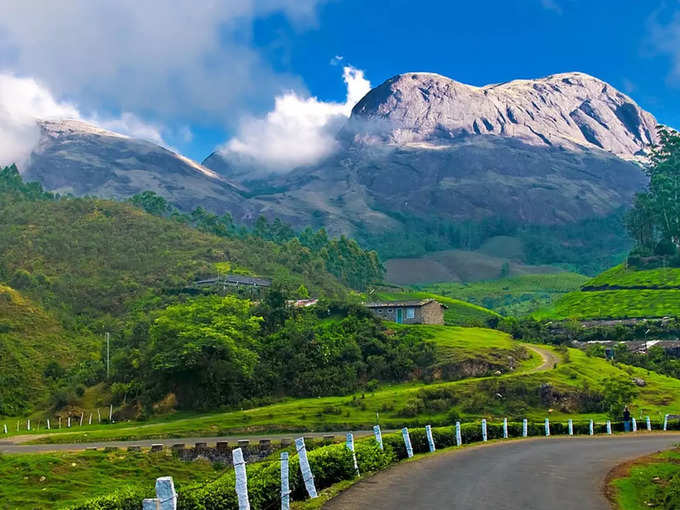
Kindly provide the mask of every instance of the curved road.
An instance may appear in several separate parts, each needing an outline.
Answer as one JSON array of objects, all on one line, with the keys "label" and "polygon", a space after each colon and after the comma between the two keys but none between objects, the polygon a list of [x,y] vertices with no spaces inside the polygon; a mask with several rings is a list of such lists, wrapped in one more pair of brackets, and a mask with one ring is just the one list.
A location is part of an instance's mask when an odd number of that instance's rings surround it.
[{"label": "curved road", "polygon": [[591,438],[586,437],[537,439],[502,442],[426,456],[416,462],[406,462],[359,482],[324,506],[326,510],[384,509],[529,510],[609,510],[610,506],[603,494],[604,479],[612,468],[627,460],[672,447],[680,441],[680,434],[641,434]]}]

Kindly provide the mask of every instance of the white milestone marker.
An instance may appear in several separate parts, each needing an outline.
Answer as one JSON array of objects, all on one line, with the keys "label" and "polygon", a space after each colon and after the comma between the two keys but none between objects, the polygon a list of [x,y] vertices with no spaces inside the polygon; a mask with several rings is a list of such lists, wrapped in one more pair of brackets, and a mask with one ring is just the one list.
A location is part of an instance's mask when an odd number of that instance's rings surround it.
[{"label": "white milestone marker", "polygon": [[303,437],[295,440],[296,449],[298,454],[300,467],[303,480],[307,491],[311,499],[313,499],[318,497],[312,472],[308,460],[304,439]]},{"label": "white milestone marker", "polygon": [[570,419],[568,421],[568,434],[569,436],[573,436],[573,421],[574,420]]},{"label": "white milestone marker", "polygon": [[460,421],[457,421],[455,425],[455,429],[456,441],[457,446],[460,447],[462,446],[462,441],[461,426]]},{"label": "white milestone marker", "polygon": [[290,493],[291,493],[289,485],[289,456],[288,452],[282,452],[280,457],[281,467],[281,510],[289,510],[290,506]]},{"label": "white milestone marker", "polygon": [[352,453],[354,468],[357,475],[360,475],[359,470],[357,462],[355,450],[354,445],[354,441],[353,434],[351,433],[347,433],[346,438],[346,445],[347,449],[351,451]]},{"label": "white milestone marker", "polygon": [[646,416],[646,422],[647,430],[650,431],[652,430],[651,421],[649,416]]},{"label": "white milestone marker", "polygon": [[504,439],[508,439],[508,423],[507,418],[504,418],[503,425],[503,437]]},{"label": "white milestone marker", "polygon": [[606,430],[608,435],[611,435],[612,433],[611,421],[609,420],[607,420],[606,426]]},{"label": "white milestone marker", "polygon": [[384,447],[382,437],[381,430],[379,425],[375,425],[373,428],[376,442],[377,442],[381,450],[384,450]]},{"label": "white milestone marker", "polygon": [[482,439],[485,443],[488,439],[487,430],[487,424],[486,419],[482,419],[481,425],[482,433]]},{"label": "white milestone marker", "polygon": [[409,458],[413,457],[413,453],[412,444],[411,444],[409,432],[407,427],[402,428],[402,435],[404,440],[407,456]]},{"label": "white milestone marker", "polygon": [[528,438],[528,420],[525,418],[522,423],[522,436],[526,438],[527,436]]},{"label": "white milestone marker", "polygon": [[594,435],[594,423],[592,419],[589,422],[589,435]]},{"label": "white milestone marker", "polygon": [[637,432],[637,423],[635,418],[633,416],[632,418],[632,432]]},{"label": "white milestone marker", "polygon": [[432,433],[431,426],[427,424],[426,429],[426,435],[429,447],[430,452],[435,452],[436,449]]},{"label": "white milestone marker", "polygon": [[663,430],[666,431],[668,430],[668,421],[669,415],[665,413],[663,425]]},{"label": "white milestone marker", "polygon": [[545,418],[545,425],[544,423],[545,431],[545,435],[546,437],[550,437],[550,425],[549,418]]},{"label": "white milestone marker", "polygon": [[235,448],[232,452],[236,480],[235,481],[235,488],[238,500],[239,510],[250,510],[250,505],[248,496],[247,477],[246,468],[242,450],[241,448]]}]

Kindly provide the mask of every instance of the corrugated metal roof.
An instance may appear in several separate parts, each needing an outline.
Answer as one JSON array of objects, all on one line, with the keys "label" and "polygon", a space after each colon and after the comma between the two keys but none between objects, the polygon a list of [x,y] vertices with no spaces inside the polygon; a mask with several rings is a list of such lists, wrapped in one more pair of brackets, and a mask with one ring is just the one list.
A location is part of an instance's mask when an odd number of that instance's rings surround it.
[{"label": "corrugated metal roof", "polygon": [[369,308],[396,307],[416,307],[423,306],[432,302],[434,302],[437,300],[431,299],[412,300],[400,301],[391,301],[379,302],[365,303],[365,306]]}]

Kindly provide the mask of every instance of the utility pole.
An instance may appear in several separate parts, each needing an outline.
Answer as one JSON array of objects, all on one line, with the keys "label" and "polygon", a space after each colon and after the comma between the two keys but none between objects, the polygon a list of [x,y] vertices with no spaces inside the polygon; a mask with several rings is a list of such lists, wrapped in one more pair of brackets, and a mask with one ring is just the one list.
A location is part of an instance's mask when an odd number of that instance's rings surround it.
[{"label": "utility pole", "polygon": [[106,369],[107,379],[111,378],[110,377],[110,333],[108,332],[107,331],[105,335],[106,339]]}]

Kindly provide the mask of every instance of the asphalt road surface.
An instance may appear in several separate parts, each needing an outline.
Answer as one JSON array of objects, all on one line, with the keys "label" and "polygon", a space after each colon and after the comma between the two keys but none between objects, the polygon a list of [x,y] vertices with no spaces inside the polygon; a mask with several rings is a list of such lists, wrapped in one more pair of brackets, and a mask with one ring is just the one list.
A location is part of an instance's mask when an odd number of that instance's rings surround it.
[{"label": "asphalt road surface", "polygon": [[325,505],[326,510],[386,509],[529,510],[610,510],[610,506],[603,493],[604,479],[610,470],[624,461],[669,448],[680,442],[680,435],[668,432],[664,435],[642,433],[634,435],[591,438],[546,438],[495,443],[480,447],[472,447],[424,457],[419,461],[402,463],[373,477],[361,481]]},{"label": "asphalt road surface", "polygon": [[[178,443],[183,443],[188,447],[193,447],[196,442],[204,442],[214,446],[217,441],[227,441],[236,447],[236,442],[241,439],[247,439],[255,446],[260,439],[269,439],[277,441],[283,438],[293,439],[300,437],[309,437],[320,438],[326,435],[332,435],[344,439],[346,432],[299,432],[295,433],[259,435],[235,435],[216,437],[198,437],[182,438],[150,439],[126,441],[105,441],[62,444],[21,444],[21,441],[33,439],[39,436],[31,436],[11,437],[5,440],[0,440],[0,452],[9,454],[50,452],[57,451],[77,451],[89,448],[99,448],[112,447],[125,448],[131,446],[149,447],[154,444],[163,444],[168,447]],[[356,438],[373,435],[373,430],[368,431],[352,431]],[[392,431],[383,430],[384,434]]]}]

